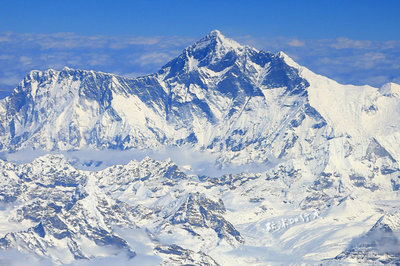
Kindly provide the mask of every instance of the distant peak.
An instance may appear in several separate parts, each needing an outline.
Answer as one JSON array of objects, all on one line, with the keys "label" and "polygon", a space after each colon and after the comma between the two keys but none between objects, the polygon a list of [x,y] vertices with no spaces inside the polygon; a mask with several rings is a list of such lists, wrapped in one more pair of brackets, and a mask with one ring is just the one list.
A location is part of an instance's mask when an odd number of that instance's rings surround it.
[{"label": "distant peak", "polygon": [[379,90],[382,95],[387,96],[395,96],[400,97],[400,85],[392,82],[390,82],[385,84],[384,84]]},{"label": "distant peak", "polygon": [[386,88],[390,88],[388,89],[393,88],[400,87],[400,85],[392,82],[387,82],[389,83],[385,83],[384,86],[383,84],[381,88],[383,89]]}]

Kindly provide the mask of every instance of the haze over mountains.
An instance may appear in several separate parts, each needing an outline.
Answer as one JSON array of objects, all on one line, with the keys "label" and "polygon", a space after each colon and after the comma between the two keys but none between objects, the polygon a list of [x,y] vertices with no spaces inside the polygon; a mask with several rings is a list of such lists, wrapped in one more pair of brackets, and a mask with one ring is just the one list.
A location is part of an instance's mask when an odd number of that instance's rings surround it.
[{"label": "haze over mountains", "polygon": [[[154,74],[132,79],[106,73],[66,68],[61,70],[31,71],[10,96],[0,101],[0,147],[4,158],[10,158],[10,152],[23,154],[33,149],[52,153],[25,164],[2,162],[0,196],[3,220],[0,243],[6,254],[15,249],[31,257],[48,259],[55,263],[88,262],[106,258],[124,262],[216,264],[228,265],[234,263],[316,263],[326,260],[334,263],[340,261],[367,263],[399,263],[400,257],[397,217],[399,212],[400,161],[400,85],[391,82],[381,87],[343,85],[300,66],[284,53],[273,54],[238,44],[215,30],[189,47]],[[66,153],[73,151],[132,150],[147,152],[172,149],[197,156],[210,156],[216,169],[257,164],[257,170],[241,174],[231,173],[217,177],[191,171],[190,161],[177,165],[171,160],[157,161],[149,157],[123,165],[117,165],[98,171],[79,170],[87,161],[72,161],[53,153]],[[388,236],[393,245],[380,245]],[[108,164],[100,159],[93,164]]]}]

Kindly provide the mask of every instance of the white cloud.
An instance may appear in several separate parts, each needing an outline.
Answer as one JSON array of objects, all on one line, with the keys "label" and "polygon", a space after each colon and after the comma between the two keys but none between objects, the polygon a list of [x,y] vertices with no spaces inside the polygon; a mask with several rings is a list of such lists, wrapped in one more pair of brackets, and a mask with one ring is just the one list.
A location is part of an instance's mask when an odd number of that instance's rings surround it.
[{"label": "white cloud", "polygon": [[149,73],[137,72],[130,72],[128,73],[121,73],[119,74],[125,77],[132,78],[134,78],[146,75],[147,74]]},{"label": "white cloud", "polygon": [[365,84],[384,84],[390,81],[390,78],[388,76],[384,75],[379,75],[375,76],[371,76],[366,78],[365,80]]},{"label": "white cloud", "polygon": [[290,41],[289,40],[288,45],[295,47],[303,47],[305,46],[305,42],[297,39],[294,39]]},{"label": "white cloud", "polygon": [[13,76],[0,77],[0,84],[3,85],[10,86],[14,86],[13,88],[17,85],[21,78],[22,77],[15,75],[11,75]]},{"label": "white cloud", "polygon": [[138,58],[134,60],[137,64],[138,63],[143,66],[143,65],[154,64],[163,64],[168,62],[172,57],[169,53],[159,52],[149,52],[151,53],[146,53],[142,55]]},{"label": "white cloud", "polygon": [[20,63],[26,66],[26,65],[30,65],[32,63],[32,59],[30,57],[24,56],[23,56],[19,57],[19,59]]},{"label": "white cloud", "polygon": [[4,54],[0,55],[0,60],[10,60],[14,59],[14,56],[10,55],[7,55]]},{"label": "white cloud", "polygon": [[110,60],[110,56],[106,54],[91,54],[90,59],[87,61],[90,66],[101,66],[107,64]]},{"label": "white cloud", "polygon": [[371,46],[372,42],[367,40],[368,41],[353,40],[346,38],[340,37],[342,38],[338,38],[332,42],[331,46],[334,48],[339,49],[359,48],[363,48],[363,49],[367,48]]}]

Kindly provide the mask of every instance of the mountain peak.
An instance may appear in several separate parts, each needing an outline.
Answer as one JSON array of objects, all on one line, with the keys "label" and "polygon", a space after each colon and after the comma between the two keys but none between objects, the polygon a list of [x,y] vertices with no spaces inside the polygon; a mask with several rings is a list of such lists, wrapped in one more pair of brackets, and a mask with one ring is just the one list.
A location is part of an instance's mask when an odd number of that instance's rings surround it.
[{"label": "mountain peak", "polygon": [[218,30],[213,30],[208,34],[204,37],[189,47],[188,48],[192,50],[201,50],[205,48],[210,48],[213,50],[220,50],[222,49],[226,51],[229,50],[236,50],[236,51],[245,49],[244,48],[244,46],[231,39],[226,37]]},{"label": "mountain peak", "polygon": [[216,29],[214,30],[212,30],[207,36],[213,37],[215,38],[220,37],[224,37],[220,31]]},{"label": "mountain peak", "polygon": [[[184,49],[181,55],[167,63],[160,71],[161,74],[164,71],[170,72],[164,77],[168,78],[176,76],[178,73],[189,72],[200,67],[214,65],[213,69],[216,71],[222,70],[236,62],[236,59],[243,57],[246,50],[246,46],[242,45],[231,39],[226,37],[218,30],[213,30],[198,41]],[[217,67],[216,64],[220,64]],[[225,58],[225,60],[221,59]]]}]

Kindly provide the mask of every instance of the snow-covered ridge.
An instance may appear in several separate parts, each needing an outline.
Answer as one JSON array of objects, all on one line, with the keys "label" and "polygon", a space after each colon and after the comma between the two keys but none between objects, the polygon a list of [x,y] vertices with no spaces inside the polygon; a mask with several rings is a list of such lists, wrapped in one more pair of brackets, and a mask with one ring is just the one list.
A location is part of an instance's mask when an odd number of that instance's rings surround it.
[{"label": "snow-covered ridge", "polygon": [[[1,262],[8,263],[7,258],[18,252],[24,257],[39,264],[48,259],[54,264],[75,263],[103,259],[124,263],[143,263],[143,260],[150,264],[187,263],[216,265],[264,263],[317,263],[325,259],[342,260],[354,255],[345,248],[351,241],[369,230],[375,232],[387,226],[397,232],[399,228],[396,213],[397,194],[376,180],[364,186],[361,178],[325,174],[319,177],[312,183],[308,182],[307,174],[287,163],[283,163],[263,173],[226,175],[216,178],[184,174],[171,160],[157,161],[147,157],[140,161],[132,161],[124,165],[115,165],[100,171],[82,171],[71,166],[64,156],[55,154],[39,157],[31,163],[19,165],[0,161],[0,197],[1,209],[0,236]],[[390,252],[393,263],[393,251],[375,250],[374,256],[384,257],[385,252]],[[382,216],[382,208],[389,208],[396,214]],[[365,254],[358,260],[368,262],[372,258]],[[371,193],[370,187],[377,188]]]},{"label": "snow-covered ridge", "polygon": [[307,80],[311,86],[307,89],[310,103],[327,121],[327,122],[335,131],[337,135],[348,135],[359,140],[375,138],[380,141],[383,146],[390,151],[391,155],[400,161],[399,147],[396,140],[400,137],[400,119],[398,115],[400,110],[400,100],[399,95],[400,85],[393,83],[389,83],[382,86],[382,88],[375,88],[367,85],[363,86],[346,85],[340,84],[333,80],[323,76],[314,73],[305,67],[299,65],[284,53],[280,53],[285,62],[299,71],[300,76]]}]

